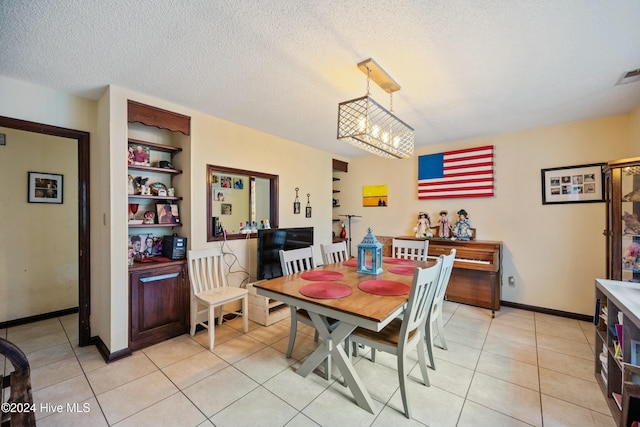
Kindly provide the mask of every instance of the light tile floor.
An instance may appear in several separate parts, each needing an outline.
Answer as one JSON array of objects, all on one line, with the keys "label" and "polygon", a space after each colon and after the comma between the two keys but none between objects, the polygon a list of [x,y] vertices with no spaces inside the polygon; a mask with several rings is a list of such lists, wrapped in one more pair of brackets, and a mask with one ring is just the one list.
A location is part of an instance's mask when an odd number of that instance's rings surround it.
[{"label": "light tile floor", "polygon": [[[216,347],[209,353],[206,330],[193,337],[185,335],[136,352],[132,356],[107,365],[94,347],[77,347],[77,315],[72,315],[1,330],[0,335],[15,343],[26,353],[32,367],[32,383],[38,426],[301,426],[429,426],[433,427],[544,426],[614,427],[614,423],[593,374],[593,352],[594,328],[590,323],[504,307],[492,319],[488,310],[447,302],[445,308],[447,351],[436,347],[436,370],[429,369],[431,387],[422,386],[415,351],[410,358],[414,366],[408,384],[413,420],[404,418],[396,373],[396,357],[379,353],[375,364],[363,357],[354,360],[356,369],[377,404],[377,413],[371,414],[356,406],[348,389],[335,379],[328,382],[314,374],[302,379],[294,370],[314,348],[313,330],[301,324],[292,359],[285,359],[289,327],[289,318],[267,328],[251,322],[249,334],[241,333],[241,319],[229,321],[216,328]],[[65,407],[61,413],[46,411],[46,403]],[[85,412],[68,412],[65,405],[74,403]],[[4,370],[7,374],[13,368],[4,361]]]}]

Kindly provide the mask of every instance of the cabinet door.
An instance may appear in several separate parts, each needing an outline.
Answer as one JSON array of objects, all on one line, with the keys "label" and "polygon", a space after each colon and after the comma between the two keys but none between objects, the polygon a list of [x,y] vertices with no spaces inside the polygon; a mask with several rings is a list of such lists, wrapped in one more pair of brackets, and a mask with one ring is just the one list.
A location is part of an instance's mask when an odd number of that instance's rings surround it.
[{"label": "cabinet door", "polygon": [[130,332],[129,347],[134,350],[154,344],[184,333],[188,331],[188,311],[189,303],[185,265],[182,263],[177,265],[159,267],[132,272],[130,278]]}]

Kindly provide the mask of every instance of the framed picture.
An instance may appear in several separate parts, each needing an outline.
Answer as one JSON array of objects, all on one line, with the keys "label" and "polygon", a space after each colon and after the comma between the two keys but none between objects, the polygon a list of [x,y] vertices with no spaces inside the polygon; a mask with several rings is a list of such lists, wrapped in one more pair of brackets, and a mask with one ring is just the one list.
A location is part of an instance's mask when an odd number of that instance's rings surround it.
[{"label": "framed picture", "polygon": [[227,203],[222,203],[221,206],[221,215],[231,215],[232,213],[232,205]]},{"label": "framed picture", "polygon": [[42,203],[63,204],[63,175],[59,174],[54,174],[34,172],[28,172],[28,203]]},{"label": "framed picture", "polygon": [[542,188],[542,204],[582,203],[599,202],[604,202],[603,177],[602,167],[604,163],[593,164],[543,169],[541,170]]},{"label": "framed picture", "polygon": [[128,164],[133,165],[150,166],[150,150],[148,146],[137,144],[128,144]]},{"label": "framed picture", "polygon": [[179,218],[179,214],[178,205],[174,204],[167,203],[163,204],[157,204],[156,207],[158,224],[175,224],[180,222]]}]

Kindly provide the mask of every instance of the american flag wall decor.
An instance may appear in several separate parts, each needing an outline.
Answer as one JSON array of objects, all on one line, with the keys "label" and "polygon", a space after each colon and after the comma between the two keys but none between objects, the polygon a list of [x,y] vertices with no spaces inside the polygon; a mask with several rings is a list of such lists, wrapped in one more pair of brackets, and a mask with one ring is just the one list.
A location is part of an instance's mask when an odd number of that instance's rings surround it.
[{"label": "american flag wall decor", "polygon": [[492,197],[494,193],[493,157],[494,147],[492,145],[421,156],[418,159],[418,199],[430,199],[476,197]]}]

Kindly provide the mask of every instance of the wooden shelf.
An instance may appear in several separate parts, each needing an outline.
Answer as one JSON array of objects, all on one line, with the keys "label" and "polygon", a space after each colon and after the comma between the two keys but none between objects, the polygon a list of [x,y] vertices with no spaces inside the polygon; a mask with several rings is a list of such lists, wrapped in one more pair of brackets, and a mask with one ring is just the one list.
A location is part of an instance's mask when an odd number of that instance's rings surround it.
[{"label": "wooden shelf", "polygon": [[128,197],[130,199],[139,199],[160,200],[182,200],[183,198],[184,197],[176,196],[172,197],[168,196],[164,196],[142,195],[133,195],[129,194]]},{"label": "wooden shelf", "polygon": [[178,223],[172,224],[174,223],[170,224],[128,224],[129,229],[130,228],[156,228],[161,227],[163,228],[180,227],[182,226],[182,223]]},{"label": "wooden shelf", "polygon": [[150,166],[136,165],[128,165],[128,169],[130,169],[148,171],[164,173],[175,174],[181,174],[183,170],[172,169],[162,168]]},{"label": "wooden shelf", "polygon": [[174,146],[163,144],[155,143],[147,141],[130,138],[128,138],[128,143],[130,144],[143,145],[152,148],[156,151],[161,151],[165,152],[174,153],[181,152],[182,148]]}]

